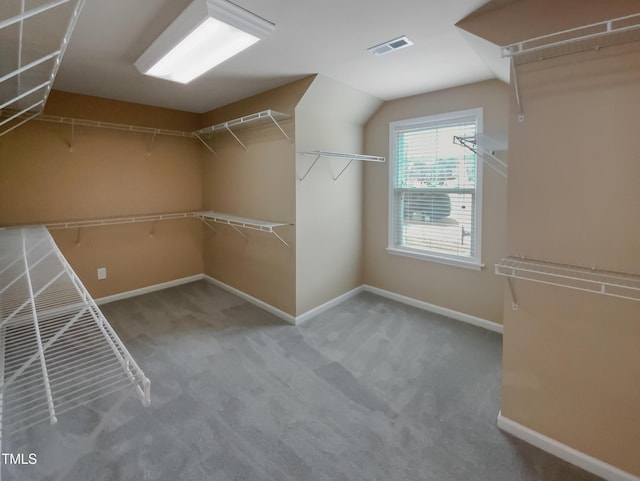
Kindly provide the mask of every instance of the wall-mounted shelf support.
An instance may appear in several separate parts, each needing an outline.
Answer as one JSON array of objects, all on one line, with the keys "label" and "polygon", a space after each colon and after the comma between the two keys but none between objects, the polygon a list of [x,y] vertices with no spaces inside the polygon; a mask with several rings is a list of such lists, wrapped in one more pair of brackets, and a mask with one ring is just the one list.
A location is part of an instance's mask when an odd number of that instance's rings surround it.
[{"label": "wall-mounted shelf support", "polygon": [[274,230],[275,228],[290,225],[289,223],[273,222],[239,217],[226,214],[217,213],[209,211],[195,213],[195,216],[204,221],[210,221],[228,225],[243,236],[248,241],[248,237],[238,229],[244,229],[255,230],[272,234],[286,246],[290,247],[288,243]]},{"label": "wall-mounted shelf support", "polygon": [[248,242],[249,240],[248,236],[238,229],[234,224],[230,223],[228,225],[240,235]]},{"label": "wall-mounted shelf support", "polygon": [[321,157],[321,155],[319,152],[316,156],[316,157],[310,166],[306,171],[303,176],[298,178],[299,182],[302,183],[307,176],[311,171]]},{"label": "wall-mounted shelf support", "polygon": [[196,131],[194,134],[194,135],[207,149],[217,157],[217,154],[212,148],[206,141],[205,139],[200,136]]},{"label": "wall-mounted shelf support", "polygon": [[75,131],[75,124],[73,121],[71,124],[71,128],[69,144],[68,144],[70,153],[71,152],[74,152],[74,148],[73,147],[74,143]]},{"label": "wall-mounted shelf support", "polygon": [[499,139],[487,135],[479,134],[471,137],[453,136],[453,143],[464,147],[470,150],[480,157],[493,169],[501,175],[506,178],[508,171],[508,167],[506,163],[495,155],[495,151],[505,151],[509,148],[507,138]]},{"label": "wall-mounted shelf support", "polygon": [[151,150],[155,139],[157,134],[158,134],[158,129],[155,129],[152,135],[148,146],[147,153],[148,156],[151,156]]},{"label": "wall-mounted shelf support", "polygon": [[206,219],[202,217],[198,217],[204,225],[205,225],[211,230],[215,233],[217,233],[217,231]]},{"label": "wall-mounted shelf support", "polygon": [[512,309],[514,310],[518,310],[518,303],[515,291],[511,277],[507,277],[508,284],[512,298]]},{"label": "wall-mounted shelf support", "polygon": [[378,162],[385,163],[385,157],[368,155],[348,153],[325,151],[303,151],[298,153],[301,155],[311,155],[316,157],[303,176],[298,178],[299,182],[302,183],[321,157],[334,158],[340,158],[348,161],[344,168],[339,172],[337,176],[333,178],[334,182],[338,180],[354,160],[359,161]]},{"label": "wall-mounted shelf support", "polygon": [[273,114],[273,111],[270,111],[272,115],[269,115],[269,118],[273,121],[274,125],[278,128],[285,138],[291,143],[293,143],[292,139],[289,136],[284,130],[277,120]]},{"label": "wall-mounted shelf support", "polygon": [[293,141],[278,122],[290,118],[287,114],[271,110],[266,110],[260,112],[210,126],[195,131],[194,134],[211,150],[207,143],[204,140],[204,136],[216,133],[221,131],[225,131],[231,134],[236,141],[241,145],[244,150],[248,150],[247,146],[242,142],[236,134],[233,129],[237,130],[242,128],[258,126],[266,122],[274,124],[288,141],[291,142]]},{"label": "wall-mounted shelf support", "polygon": [[246,146],[237,136],[230,128],[228,125],[225,125],[226,130],[230,133],[233,137],[242,147],[246,152],[248,149]]},{"label": "wall-mounted shelf support", "polygon": [[337,176],[333,178],[334,182],[335,183],[347,169],[350,166],[354,159],[352,158],[350,158],[346,165],[340,171]]},{"label": "wall-mounted shelf support", "polygon": [[524,122],[525,117],[521,100],[518,80],[516,67],[515,65],[515,61],[513,57],[510,58],[510,63],[512,79],[515,93],[516,101],[518,108],[518,118],[517,118],[519,122]]},{"label": "wall-mounted shelf support", "polygon": [[632,300],[640,301],[640,275],[615,271],[571,265],[514,256],[509,256],[501,260],[495,267],[495,274],[508,277],[513,298],[514,309],[517,309],[517,301],[511,279],[519,279],[598,294]]}]

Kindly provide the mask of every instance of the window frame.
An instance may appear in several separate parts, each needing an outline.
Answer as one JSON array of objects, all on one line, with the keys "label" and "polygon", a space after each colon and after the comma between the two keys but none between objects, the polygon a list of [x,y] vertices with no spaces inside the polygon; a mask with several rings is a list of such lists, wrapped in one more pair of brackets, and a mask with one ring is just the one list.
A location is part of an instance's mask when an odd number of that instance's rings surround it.
[{"label": "window frame", "polygon": [[476,117],[476,135],[483,133],[483,107],[430,115],[416,118],[394,121],[389,123],[388,211],[388,242],[386,250],[389,254],[397,255],[476,270],[481,270],[484,266],[482,262],[482,221],[483,163],[481,157],[476,154],[476,180],[473,217],[475,234],[474,243],[474,255],[470,257],[395,246],[396,209],[395,200],[396,144],[396,130],[404,129],[436,126],[445,122],[467,119],[471,117]]}]

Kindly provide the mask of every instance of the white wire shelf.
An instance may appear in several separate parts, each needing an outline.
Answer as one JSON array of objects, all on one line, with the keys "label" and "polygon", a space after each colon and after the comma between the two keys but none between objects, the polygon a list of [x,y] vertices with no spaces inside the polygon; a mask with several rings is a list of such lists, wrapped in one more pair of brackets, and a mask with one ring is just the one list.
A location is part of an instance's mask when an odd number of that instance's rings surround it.
[{"label": "white wire shelf", "polygon": [[384,163],[386,157],[351,153],[315,150],[313,151],[307,151],[297,152],[301,155],[308,155],[316,157],[310,166],[302,176],[298,178],[299,182],[303,182],[320,158],[324,157],[329,158],[340,158],[348,161],[344,168],[343,168],[333,180],[337,181],[344,172],[354,160],[356,161],[377,162]]},{"label": "white wire shelf", "polygon": [[197,212],[183,212],[181,213],[169,213],[121,217],[116,217],[99,219],[79,220],[59,222],[46,224],[45,227],[51,230],[106,226],[111,225],[136,223],[145,222],[155,222],[165,220],[179,219],[196,217]]},{"label": "white wire shelf", "polygon": [[518,65],[560,56],[572,54],[588,50],[596,50],[606,47],[640,40],[640,13],[608,20],[529,39],[502,47],[502,57],[512,57],[517,66]]},{"label": "white wire shelf", "polygon": [[209,136],[215,133],[223,131],[230,133],[237,142],[246,150],[248,150],[247,146],[238,138],[234,131],[250,127],[259,127],[257,126],[272,124],[276,126],[287,140],[292,141],[288,134],[284,130],[279,122],[291,118],[286,114],[272,110],[266,110],[260,112],[206,127],[195,131],[194,135],[215,154],[213,150],[205,140]]},{"label": "white wire shelf", "polygon": [[[23,1],[19,11],[8,17],[0,18],[0,40],[3,46],[4,58],[0,70],[0,112],[6,113],[4,109],[9,109],[9,113],[0,120],[0,137],[27,122],[42,112],[76,23],[86,0],[52,0],[27,9],[28,3]],[[47,35],[42,35],[41,29],[43,24],[47,24]],[[5,12],[12,12],[9,7]]]},{"label": "white wire shelf", "polygon": [[192,132],[188,132],[182,131],[132,125],[90,120],[57,116],[43,114],[36,117],[36,120],[57,123],[67,124],[73,126],[81,126],[117,130],[154,135],[164,135],[190,138],[195,136]]},{"label": "white wire shelf", "polygon": [[506,136],[502,135],[491,136],[483,134],[479,134],[469,137],[453,136],[453,143],[467,148],[482,158],[484,162],[501,175],[506,178],[508,173],[508,168],[507,163],[494,154],[498,151],[504,151],[508,150],[508,140]]},{"label": "white wire shelf", "polygon": [[[76,126],[122,131],[150,135],[150,139],[147,152],[150,156],[153,144],[157,135],[172,136],[186,138],[196,138],[194,132],[187,132],[183,131],[140,126],[83,119],[50,115],[46,114],[39,114],[34,116],[22,115],[22,118],[48,122],[69,125],[71,128],[71,134],[69,144],[70,151],[73,151],[73,146]],[[5,111],[0,113],[0,117],[10,117],[16,115],[11,112]]]},{"label": "white wire shelf", "polygon": [[523,122],[525,118],[520,93],[516,66],[561,56],[574,54],[590,50],[598,51],[599,49],[631,42],[640,41],[640,13],[565,30],[508,45],[501,48],[502,56],[510,58],[511,70],[511,80],[514,86],[516,100],[519,110],[518,121]]},{"label": "white wire shelf", "polygon": [[[509,256],[501,260],[495,267],[495,274],[510,278],[520,279],[604,295],[633,300],[640,301],[640,275],[615,271],[584,267],[513,256]],[[510,283],[514,301],[514,308],[518,307],[513,287]]]},{"label": "white wire shelf", "polygon": [[150,401],[150,383],[102,314],[97,306],[60,252],[47,230],[42,227],[0,229],[0,404],[3,435],[14,433],[42,422],[56,423],[58,415],[94,400],[115,393],[128,394],[136,392],[146,406]]},{"label": "white wire shelf", "polygon": [[208,221],[227,225],[232,228],[247,240],[246,235],[239,229],[244,229],[255,230],[272,234],[286,246],[289,247],[289,245],[274,229],[291,224],[280,222],[275,222],[246,218],[209,211],[201,211],[194,215],[199,218],[208,226],[212,228]]}]

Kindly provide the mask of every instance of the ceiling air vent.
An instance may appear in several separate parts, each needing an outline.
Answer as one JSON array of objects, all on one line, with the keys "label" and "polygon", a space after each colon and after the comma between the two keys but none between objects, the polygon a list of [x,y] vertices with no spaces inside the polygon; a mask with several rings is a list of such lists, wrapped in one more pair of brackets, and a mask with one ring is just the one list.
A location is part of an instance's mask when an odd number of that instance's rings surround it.
[{"label": "ceiling air vent", "polygon": [[407,36],[403,36],[398,38],[391,40],[379,45],[372,47],[368,49],[369,52],[376,55],[380,55],[384,54],[406,47],[413,45],[413,43]]}]

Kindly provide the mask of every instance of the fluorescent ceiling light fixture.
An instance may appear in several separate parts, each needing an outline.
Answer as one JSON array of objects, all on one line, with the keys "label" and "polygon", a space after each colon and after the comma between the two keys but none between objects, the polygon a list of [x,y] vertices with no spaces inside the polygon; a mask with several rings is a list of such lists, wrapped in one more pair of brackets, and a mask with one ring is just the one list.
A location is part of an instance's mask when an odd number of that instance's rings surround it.
[{"label": "fluorescent ceiling light fixture", "polygon": [[185,84],[189,82],[269,35],[274,27],[272,23],[226,0],[195,0],[182,12],[136,61],[135,65],[141,73]]},{"label": "fluorescent ceiling light fixture", "polygon": [[403,36],[398,38],[388,41],[382,44],[371,47],[367,50],[371,53],[375,55],[380,55],[384,54],[403,48],[410,46],[414,44],[407,36]]}]

